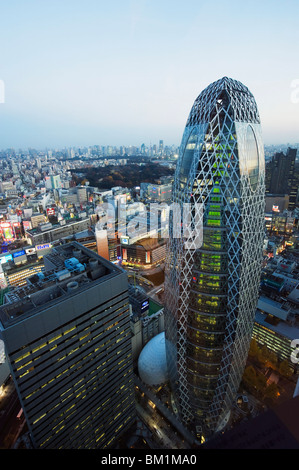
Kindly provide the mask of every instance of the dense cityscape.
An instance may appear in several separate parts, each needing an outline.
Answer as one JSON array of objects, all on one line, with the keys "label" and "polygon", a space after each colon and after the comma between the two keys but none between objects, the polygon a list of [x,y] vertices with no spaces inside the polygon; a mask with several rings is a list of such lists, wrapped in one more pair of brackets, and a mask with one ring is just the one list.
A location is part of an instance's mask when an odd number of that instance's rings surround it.
[{"label": "dense cityscape", "polygon": [[[126,273],[128,281],[121,290],[128,290],[128,301],[122,300],[129,320],[124,331],[132,349],[132,367],[128,381],[124,382],[131,403],[126,412],[127,423],[116,421],[99,447],[146,449],[190,449],[202,444],[181,424],[175,409],[166,370],[164,323],[164,274],[167,238],[163,237],[164,224],[148,231],[149,223],[129,237],[125,232],[109,232],[109,216],[107,204],[117,211],[121,204],[125,209],[128,223],[133,220],[138,224],[141,216],[148,218],[153,202],[162,207],[162,211],[171,204],[174,173],[180,148],[165,146],[161,139],[157,145],[125,148],[93,146],[87,148],[39,151],[32,149],[15,151],[10,149],[1,152],[1,256],[1,322],[5,329],[6,316],[14,317],[12,311],[27,310],[24,299],[36,296],[41,298],[34,306],[51,302],[52,297],[47,294],[49,275],[56,271],[66,286],[78,281],[78,274],[86,270],[87,258],[93,258],[95,253]],[[263,257],[258,304],[256,310],[249,353],[239,389],[234,401],[226,432],[253,420],[296,395],[297,365],[292,358],[292,340],[299,338],[298,313],[299,266],[298,256],[299,240],[298,221],[299,209],[297,145],[265,146],[266,180],[265,235],[263,245]],[[32,441],[31,429],[39,419],[31,421],[31,411],[24,410],[2,347],[1,382],[1,448],[34,448],[37,444]],[[21,334],[17,349],[24,349],[23,367],[13,368],[14,374],[20,369],[22,373],[16,380],[23,391],[21,378],[29,372],[27,347]],[[66,263],[54,261],[66,257],[63,250],[69,250],[69,245],[73,247],[72,253],[80,268],[65,272]],[[98,185],[92,186],[86,176],[91,168],[97,171]],[[132,166],[139,179],[133,187],[125,169]],[[150,178],[144,177],[143,171],[149,165],[154,166]],[[115,427],[124,427],[125,433],[117,435]],[[105,174],[110,174],[110,188],[106,183]],[[50,421],[48,425],[53,433],[56,426]],[[41,397],[43,411],[46,404],[46,397]],[[130,390],[130,384],[134,384],[134,399]],[[64,310],[68,308],[65,300],[61,299]],[[67,446],[74,448],[75,436],[71,442]],[[37,292],[34,283],[41,282]],[[36,419],[36,403],[32,412]],[[284,184],[278,190],[278,181]],[[84,264],[80,261],[84,253]],[[105,188],[100,187],[103,179]]]}]

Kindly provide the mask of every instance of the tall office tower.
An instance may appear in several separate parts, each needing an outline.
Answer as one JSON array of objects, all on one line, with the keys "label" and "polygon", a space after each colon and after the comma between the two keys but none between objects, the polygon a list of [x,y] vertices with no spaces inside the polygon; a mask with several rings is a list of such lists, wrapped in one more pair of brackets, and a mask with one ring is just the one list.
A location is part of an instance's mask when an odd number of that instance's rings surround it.
[{"label": "tall office tower", "polygon": [[[165,321],[167,360],[174,397],[182,421],[199,437],[203,435],[207,438],[218,430],[226,420],[241,379],[249,347],[258,296],[264,232],[264,155],[259,115],[254,98],[246,86],[237,81],[224,77],[208,86],[196,99],[190,113],[183,136],[175,176],[173,191],[173,202],[179,205],[190,204],[191,221],[190,226],[197,237],[203,241],[197,245],[187,244],[184,236],[174,236],[174,223],[170,231],[166,260],[165,301]],[[194,217],[196,204],[203,208],[202,220]],[[192,235],[186,232],[186,239]]]},{"label": "tall office tower", "polygon": [[159,143],[159,153],[162,154],[164,149],[164,144],[163,140],[160,140]]},{"label": "tall office tower", "polygon": [[77,189],[77,199],[79,204],[87,202],[87,190],[86,186],[78,186]]},{"label": "tall office tower", "polygon": [[107,229],[102,228],[102,226],[97,227],[99,226],[96,225],[95,230],[95,235],[97,250],[98,255],[108,260],[110,260],[109,253],[108,234]]},{"label": "tall office tower", "polygon": [[76,242],[72,242],[55,248],[44,257],[45,271],[28,278],[27,286],[10,291],[5,297],[6,303],[0,307],[0,337],[3,339],[12,374],[28,426],[34,447],[44,449],[100,449],[113,447],[118,437],[134,422],[135,416],[130,320],[127,278],[126,274],[116,266]]},{"label": "tall office tower", "polygon": [[275,154],[267,166],[267,182],[266,191],[271,194],[289,195],[289,202],[288,209],[293,210],[296,205],[298,186],[298,178],[296,172],[296,161],[297,149],[289,148],[285,154],[282,152]]},{"label": "tall office tower", "polygon": [[51,185],[52,189],[54,189],[61,188],[61,184],[60,175],[51,175],[50,177],[51,181]]}]

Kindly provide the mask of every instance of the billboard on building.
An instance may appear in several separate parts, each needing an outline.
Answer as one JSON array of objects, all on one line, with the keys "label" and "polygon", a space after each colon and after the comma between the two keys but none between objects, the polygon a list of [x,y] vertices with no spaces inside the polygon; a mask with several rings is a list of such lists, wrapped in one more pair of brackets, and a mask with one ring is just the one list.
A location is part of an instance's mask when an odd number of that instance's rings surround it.
[{"label": "billboard on building", "polygon": [[5,241],[12,241],[15,239],[15,235],[14,230],[10,222],[2,222],[0,225],[0,232],[2,236]]}]

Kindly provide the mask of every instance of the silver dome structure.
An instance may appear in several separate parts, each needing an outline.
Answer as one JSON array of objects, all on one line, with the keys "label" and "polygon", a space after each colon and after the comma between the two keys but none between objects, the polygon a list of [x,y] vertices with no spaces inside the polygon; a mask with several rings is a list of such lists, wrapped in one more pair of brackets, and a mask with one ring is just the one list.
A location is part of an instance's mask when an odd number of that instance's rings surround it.
[{"label": "silver dome structure", "polygon": [[150,386],[155,386],[163,384],[168,380],[167,366],[166,357],[165,338],[165,334],[166,333],[162,332],[151,339],[145,346],[141,352],[138,361],[138,367],[139,375],[142,381],[146,384]]}]

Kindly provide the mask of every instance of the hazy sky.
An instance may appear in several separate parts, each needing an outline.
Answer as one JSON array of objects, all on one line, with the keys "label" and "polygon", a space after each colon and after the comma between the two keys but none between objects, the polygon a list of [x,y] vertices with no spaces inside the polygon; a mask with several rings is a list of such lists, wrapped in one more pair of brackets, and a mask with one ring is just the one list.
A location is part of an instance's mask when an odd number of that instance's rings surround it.
[{"label": "hazy sky", "polygon": [[0,103],[0,148],[38,148],[89,145],[136,145],[156,143],[162,138],[166,144],[179,145],[189,112],[196,97],[210,83],[224,76],[239,80],[247,86],[255,96],[261,117],[265,144],[299,142],[299,103],[292,101],[292,84],[297,79],[299,89],[299,0],[248,0],[244,2],[232,0],[130,0],[0,0],[0,79],[5,86],[4,103]]}]

